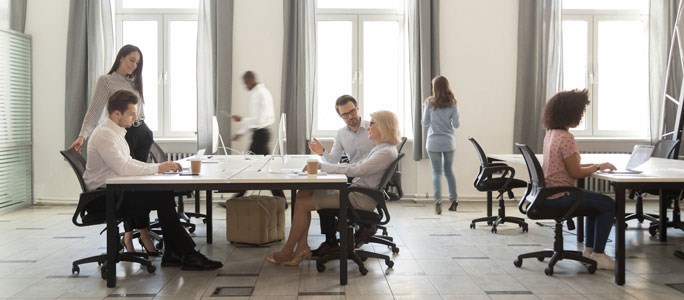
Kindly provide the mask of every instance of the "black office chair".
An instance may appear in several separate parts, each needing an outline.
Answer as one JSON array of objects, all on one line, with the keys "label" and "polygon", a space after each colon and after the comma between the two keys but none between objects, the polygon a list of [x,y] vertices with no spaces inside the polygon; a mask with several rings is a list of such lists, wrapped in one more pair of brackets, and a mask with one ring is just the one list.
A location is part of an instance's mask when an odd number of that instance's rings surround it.
[{"label": "black office chair", "polygon": [[[68,149],[60,151],[74,171],[82,190],[77,207],[72,218],[72,223],[79,227],[106,224],[106,189],[101,189],[90,191],[87,190],[83,177],[86,165],[86,161],[80,153],[72,149]],[[148,258],[147,254],[143,253],[130,252],[126,253],[120,252],[117,256],[117,261],[126,261],[139,263],[144,266],[149,273],[154,273],[156,268]],[[93,256],[73,261],[72,266],[72,274],[77,275],[80,273],[79,265],[87,263],[96,262],[101,266],[101,275],[102,279],[106,279],[106,265],[107,255],[104,254]],[[125,213],[118,213],[120,218]]]},{"label": "black office chair", "polygon": [[[195,212],[184,212],[184,197],[190,198],[194,192],[190,191],[175,191],[174,194],[178,200],[178,206],[177,211],[182,225],[191,233],[195,232],[196,228],[195,224],[191,222],[191,218],[197,218],[202,219],[205,224],[206,222],[207,215],[200,213],[200,206],[199,191],[195,191]],[[168,160],[166,152],[154,141],[150,149],[150,155],[153,161],[157,163],[164,162]]]},{"label": "black office chair", "polygon": [[[387,195],[389,201],[395,201],[400,199],[404,196],[401,184],[401,172],[398,165],[396,169],[392,175],[388,183],[385,187],[385,192]],[[402,151],[407,139],[406,137],[402,137],[400,142],[397,148],[399,153],[403,153]],[[392,189],[396,189],[396,193],[391,191]]]},{"label": "black office chair", "polygon": [[[385,201],[384,188],[391,177],[400,160],[405,156],[402,152],[399,155],[386,170],[378,186],[374,189],[370,188],[352,187],[348,188],[348,193],[357,192],[362,193],[376,200],[377,204],[376,211],[366,211],[353,209],[350,203],[348,203],[349,210],[348,215],[348,226],[347,230],[349,243],[347,249],[348,257],[354,261],[358,266],[361,274],[366,275],[368,271],[365,267],[364,262],[367,258],[375,258],[384,259],[385,263],[388,268],[392,268],[394,263],[388,255],[358,249],[354,249],[355,246],[370,242],[379,243],[389,246],[395,254],[399,252],[399,248],[388,239],[374,235],[378,225],[386,225],[390,220],[390,215]],[[322,273],[325,269],[325,262],[332,260],[339,259],[340,252],[334,252],[321,257],[317,259],[316,264],[317,270]],[[323,215],[339,215],[339,209],[322,209],[317,211]],[[364,234],[355,234],[355,227],[359,227],[359,233],[364,232]],[[349,201],[348,198],[342,201]]]},{"label": "black office chair", "polygon": [[[497,225],[507,222],[518,224],[524,233],[528,231],[528,225],[522,218],[506,216],[504,198],[504,193],[507,193],[509,199],[515,198],[511,189],[527,187],[527,182],[514,178],[515,174],[515,169],[503,163],[492,163],[476,140],[472,137],[468,139],[473,145],[479,157],[481,163],[478,175],[474,181],[474,185],[477,190],[487,192],[487,204],[488,216],[471,220],[470,229],[475,229],[477,222],[487,222],[488,225],[492,225],[491,233],[497,233]],[[498,190],[498,215],[491,215],[493,203],[491,201],[491,193]]]},{"label": "black office chair", "polygon": [[[582,190],[573,186],[546,187],[542,167],[532,151],[527,145],[515,143],[523,155],[529,173],[530,181],[524,196],[519,203],[519,210],[529,218],[534,220],[545,219],[555,219],[554,242],[553,250],[547,250],[528,253],[519,255],[513,264],[517,267],[521,267],[523,259],[535,257],[542,262],[545,258],[552,257],[545,269],[545,274],[549,276],[553,274],[555,264],[560,260],[567,259],[578,261],[587,265],[589,273],[594,273],[597,268],[597,264],[595,260],[583,256],[581,251],[565,250],[563,246],[563,222],[566,222],[569,230],[574,230],[575,226],[572,218],[576,216],[574,213],[581,204],[584,199]],[[570,207],[565,207],[557,209],[544,208],[543,204],[548,201],[555,201],[547,198],[559,193],[568,193],[575,196],[575,200]]]},{"label": "black office chair", "polygon": [[[648,220],[652,222],[660,222],[658,214],[652,214],[644,213],[644,205],[643,196],[644,194],[659,195],[661,191],[657,190],[631,190],[629,196],[630,200],[636,198],[636,211],[625,215],[625,221],[636,219],[641,223],[645,220]],[[679,140],[659,140],[655,145],[651,157],[674,159],[674,153],[676,148],[679,147]],[[679,191],[664,191],[665,193],[663,196],[667,198],[675,198]]]}]

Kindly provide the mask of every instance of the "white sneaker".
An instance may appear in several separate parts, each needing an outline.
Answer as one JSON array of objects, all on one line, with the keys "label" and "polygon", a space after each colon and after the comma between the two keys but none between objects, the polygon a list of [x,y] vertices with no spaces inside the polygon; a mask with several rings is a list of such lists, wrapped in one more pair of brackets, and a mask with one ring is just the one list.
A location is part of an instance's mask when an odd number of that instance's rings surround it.
[{"label": "white sneaker", "polygon": [[583,256],[589,258],[590,258],[592,253],[593,253],[593,248],[591,247],[586,247],[583,252]]},{"label": "white sneaker", "polygon": [[597,263],[597,269],[610,270],[616,269],[615,268],[615,264],[614,259],[604,253],[593,253],[590,258],[596,261]]}]

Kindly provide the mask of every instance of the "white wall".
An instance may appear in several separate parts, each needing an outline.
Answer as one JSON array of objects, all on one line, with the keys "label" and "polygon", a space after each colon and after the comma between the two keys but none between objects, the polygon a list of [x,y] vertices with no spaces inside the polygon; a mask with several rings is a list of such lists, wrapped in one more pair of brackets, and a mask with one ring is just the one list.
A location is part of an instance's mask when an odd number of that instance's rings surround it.
[{"label": "white wall", "polygon": [[[440,28],[441,73],[449,79],[459,102],[461,113],[461,127],[457,131],[457,148],[455,166],[460,198],[465,200],[484,197],[471,186],[479,164],[467,138],[471,136],[477,138],[487,152],[511,153],[515,89],[517,38],[517,1],[503,0],[488,1],[470,0],[441,1]],[[65,63],[69,0],[40,1],[29,0],[27,15],[27,33],[33,35],[34,49],[34,192],[36,202],[74,201],[80,189],[70,168],[57,152],[63,148]],[[282,69],[282,8],[282,0],[243,0],[235,2],[233,69],[233,113],[244,114],[248,112],[247,93],[241,81],[241,76],[245,70],[255,71],[259,79],[271,90],[279,112]],[[404,193],[412,195],[432,194],[431,169],[428,160],[412,161],[412,144],[405,147],[407,155],[402,164]],[[244,150],[248,149],[250,138],[246,137],[233,144],[233,148]],[[442,193],[446,194],[446,184]]]}]

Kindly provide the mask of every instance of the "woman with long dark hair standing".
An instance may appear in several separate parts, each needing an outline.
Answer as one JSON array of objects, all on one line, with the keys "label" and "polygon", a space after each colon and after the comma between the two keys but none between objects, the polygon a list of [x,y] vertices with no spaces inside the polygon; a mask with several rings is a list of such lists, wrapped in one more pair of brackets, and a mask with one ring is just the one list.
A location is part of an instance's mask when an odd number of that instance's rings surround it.
[{"label": "woman with long dark hair standing", "polygon": [[[141,51],[138,47],[129,44],[122,47],[119,51],[113,65],[108,73],[99,77],[96,85],[78,137],[70,147],[79,152],[85,140],[97,126],[103,114],[104,110],[111,95],[120,90],[126,90],[132,92],[142,100],[138,103],[136,120],[133,125],[128,129],[125,137],[127,141],[134,159],[145,162],[147,161],[153,140],[153,134],[144,121],[145,117],[142,76],[143,64],[143,56]],[[134,217],[126,220],[124,224],[126,228],[124,239],[127,251],[134,251],[131,234],[132,228],[139,229],[146,252],[157,254],[148,231],[149,223],[149,217]]]},{"label": "woman with long dark hair standing", "polygon": [[454,129],[460,127],[459,118],[459,112],[457,106],[457,102],[446,77],[442,76],[436,76],[432,82],[432,94],[425,102],[423,113],[422,123],[423,127],[428,127],[428,135],[426,143],[426,147],[432,166],[432,172],[435,203],[435,214],[442,214],[441,199],[441,179],[443,173],[446,178],[449,192],[449,199],[451,203],[449,210],[456,211],[458,206],[456,182],[452,167],[455,148],[454,139]]}]

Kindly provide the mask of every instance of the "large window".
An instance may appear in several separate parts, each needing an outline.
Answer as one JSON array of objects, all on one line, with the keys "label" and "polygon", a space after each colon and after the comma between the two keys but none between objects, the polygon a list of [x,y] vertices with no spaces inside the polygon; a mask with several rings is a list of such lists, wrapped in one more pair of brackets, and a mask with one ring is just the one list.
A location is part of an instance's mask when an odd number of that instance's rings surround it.
[{"label": "large window", "polygon": [[[315,63],[316,79],[314,117],[314,135],[331,135],[345,124],[335,112],[335,100],[344,93],[354,96],[357,100],[364,119],[369,121],[369,114],[378,110],[389,110],[395,112],[403,125],[410,125],[410,110],[405,91],[406,60],[404,55],[405,41],[404,0],[316,0],[316,56]],[[402,134],[409,134],[404,129]]]},{"label": "large window", "polygon": [[155,134],[155,137],[170,138],[194,137],[197,123],[196,59],[197,19],[198,0],[116,0],[116,33],[118,47],[129,43],[138,46],[143,54],[143,76],[146,123]]},{"label": "large window", "polygon": [[579,136],[644,138],[649,136],[649,89],[648,66],[648,0],[564,0],[562,32],[563,39],[562,90],[587,88],[590,92],[591,103],[581,124],[573,132]]}]

